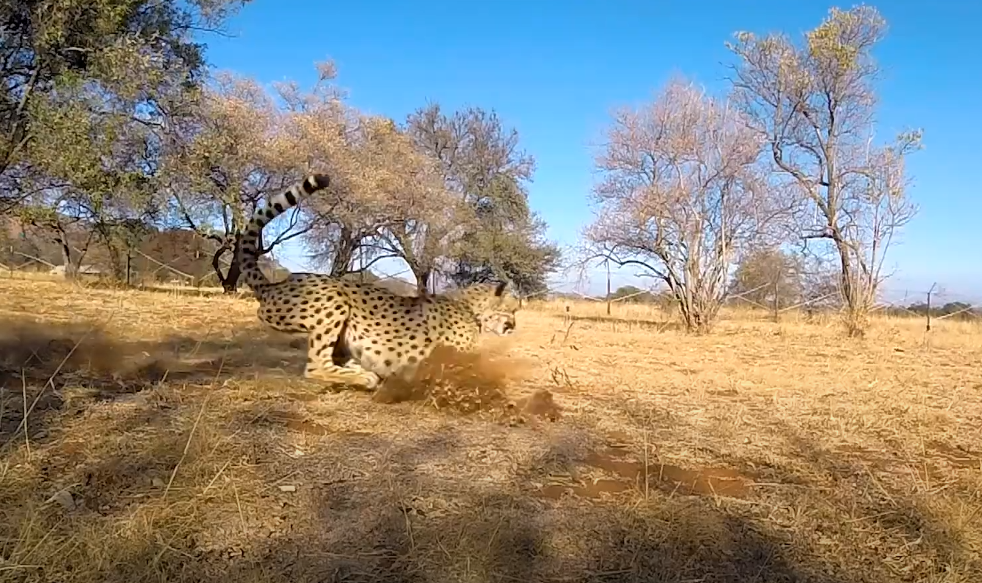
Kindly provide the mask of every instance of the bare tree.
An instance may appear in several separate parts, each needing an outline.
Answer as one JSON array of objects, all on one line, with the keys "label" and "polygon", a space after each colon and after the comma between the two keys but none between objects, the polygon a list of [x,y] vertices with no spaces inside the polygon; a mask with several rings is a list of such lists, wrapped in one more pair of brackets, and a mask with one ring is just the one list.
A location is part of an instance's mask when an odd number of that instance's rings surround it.
[{"label": "bare tree", "polygon": [[474,213],[457,194],[449,188],[438,160],[419,149],[410,136],[389,120],[380,120],[373,125],[373,138],[381,146],[379,162],[387,169],[380,191],[387,193],[385,211],[390,220],[378,238],[379,251],[397,256],[403,259],[415,277],[418,294],[428,293],[441,262],[446,262],[457,244],[475,222]]},{"label": "bare tree", "polygon": [[[286,126],[293,142],[303,144],[308,163],[328,170],[332,177],[331,188],[306,205],[306,216],[317,219],[306,239],[312,250],[312,259],[328,266],[331,274],[337,276],[365,270],[378,261],[388,258],[402,259],[413,273],[418,291],[426,291],[436,268],[464,227],[459,205],[451,198],[438,170],[437,161],[415,147],[408,135],[387,118],[362,114],[343,102],[344,92],[332,83],[335,76],[334,64],[328,61],[317,64],[319,81],[310,92],[302,92],[295,83],[282,84],[277,88],[280,96],[287,105]],[[354,265],[356,258],[361,259],[359,266]]]},{"label": "bare tree", "polygon": [[[332,175],[331,185],[324,193],[305,204],[305,215],[310,218],[312,227],[305,240],[311,251],[310,258],[328,269],[331,275],[336,276],[365,271],[378,261],[387,258],[399,258],[398,254],[381,249],[378,242],[382,228],[401,217],[391,217],[389,190],[404,178],[396,175],[399,164],[394,165],[385,138],[377,130],[384,121],[361,113],[343,102],[344,92],[333,83],[335,68],[331,61],[317,63],[319,80],[309,92],[304,92],[293,82],[278,85],[277,90],[287,107],[286,120],[288,131],[296,142],[303,144],[310,163],[326,169]],[[361,260],[359,265],[355,265],[356,258]]]},{"label": "bare tree", "polygon": [[[227,292],[235,291],[239,277],[239,268],[234,251],[238,235],[261,200],[298,179],[309,161],[303,144],[285,131],[283,115],[267,92],[253,80],[222,73],[218,76],[214,87],[204,91],[195,105],[193,114],[171,128],[167,150],[161,164],[161,183],[171,195],[171,209],[176,221],[217,243],[213,264],[217,277]],[[300,222],[298,213],[290,213],[290,221],[271,230],[261,252],[265,254],[281,243],[304,234],[310,226]],[[226,273],[222,273],[221,258],[231,250],[233,259]]]},{"label": "bare tree", "polygon": [[618,265],[638,265],[665,283],[677,303],[687,330],[704,332],[711,327],[726,294],[725,275],[737,251],[763,238],[767,226],[778,216],[775,191],[769,189],[758,161],[762,143],[737,112],[686,82],[674,80],[650,103],[635,109],[618,110],[606,135],[606,143],[595,164],[604,177],[593,193],[599,207],[595,220],[585,231],[592,258],[603,257]]},{"label": "bare tree", "polygon": [[803,238],[829,242],[840,266],[839,288],[847,311],[846,325],[849,335],[862,335],[883,277],[881,269],[895,234],[915,215],[916,208],[907,197],[904,170],[904,156],[920,145],[920,131],[903,133],[892,146],[873,145],[873,116],[876,99],[873,84],[880,71],[870,52],[885,32],[885,21],[872,6],[860,6],[844,12],[833,8],[825,21],[806,35],[804,47],[796,47],[782,34],[759,38],[748,32],[736,33],[736,42],[727,45],[738,57],[732,81],[734,100],[760,138],[767,141],[777,173],[788,178],[799,196],[798,227]]}]

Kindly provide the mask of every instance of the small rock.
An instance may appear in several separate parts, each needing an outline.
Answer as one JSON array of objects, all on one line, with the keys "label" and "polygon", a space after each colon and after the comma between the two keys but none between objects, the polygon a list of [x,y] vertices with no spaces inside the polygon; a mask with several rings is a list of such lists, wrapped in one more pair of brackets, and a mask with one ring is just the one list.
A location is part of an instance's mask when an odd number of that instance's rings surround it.
[{"label": "small rock", "polygon": [[64,489],[57,492],[48,499],[45,503],[57,502],[69,511],[76,509],[76,503],[71,493],[68,489]]},{"label": "small rock", "polygon": [[165,483],[161,478],[157,477],[151,479],[151,485],[156,488],[161,488],[165,487]]}]

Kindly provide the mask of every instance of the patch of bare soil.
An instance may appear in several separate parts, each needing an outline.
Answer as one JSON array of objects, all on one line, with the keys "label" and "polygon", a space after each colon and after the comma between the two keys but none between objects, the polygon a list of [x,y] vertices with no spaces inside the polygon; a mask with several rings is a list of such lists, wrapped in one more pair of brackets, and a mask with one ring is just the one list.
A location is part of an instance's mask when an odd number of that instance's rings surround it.
[{"label": "patch of bare soil", "polygon": [[609,447],[602,450],[590,451],[578,464],[581,468],[599,470],[605,477],[588,478],[572,483],[552,483],[544,485],[539,492],[545,498],[558,499],[567,494],[572,494],[585,498],[600,499],[605,494],[612,494],[629,491],[638,491],[646,495],[651,489],[658,489],[670,494],[681,494],[716,497],[745,498],[749,492],[749,485],[754,481],[735,469],[704,467],[683,467],[654,460],[633,460],[625,449],[618,447]]},{"label": "patch of bare soil", "polygon": [[313,419],[295,412],[287,411],[281,412],[273,412],[263,415],[256,420],[257,422],[270,423],[276,425],[281,425],[292,431],[317,436],[322,436],[331,434],[332,430]]}]

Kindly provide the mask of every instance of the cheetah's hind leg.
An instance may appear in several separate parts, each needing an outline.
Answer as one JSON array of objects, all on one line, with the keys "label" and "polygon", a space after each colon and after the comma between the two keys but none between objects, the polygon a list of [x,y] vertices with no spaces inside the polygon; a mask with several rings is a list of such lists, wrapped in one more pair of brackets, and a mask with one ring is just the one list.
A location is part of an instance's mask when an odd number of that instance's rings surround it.
[{"label": "cheetah's hind leg", "polygon": [[[321,381],[329,384],[347,386],[358,386],[368,390],[374,390],[380,384],[381,380],[377,374],[365,370],[352,358],[343,351],[338,351],[337,347],[340,341],[340,326],[335,326],[333,322],[325,322],[325,324],[310,331],[307,362],[304,373],[305,378]],[[338,364],[337,355],[347,359],[343,366]]]}]

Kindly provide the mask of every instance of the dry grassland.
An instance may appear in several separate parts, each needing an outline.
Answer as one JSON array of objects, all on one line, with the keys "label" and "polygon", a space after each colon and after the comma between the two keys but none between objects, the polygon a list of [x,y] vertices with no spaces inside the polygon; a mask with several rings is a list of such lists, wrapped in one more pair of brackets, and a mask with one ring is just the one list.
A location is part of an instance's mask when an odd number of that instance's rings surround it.
[{"label": "dry grassland", "polygon": [[[845,340],[834,323],[766,322],[766,315],[729,314],[714,335],[687,338],[646,307],[617,306],[611,319],[599,305],[534,305],[520,313],[515,337],[487,339],[488,355],[457,367],[464,370],[422,397],[374,399],[363,391],[330,392],[301,378],[303,350],[259,326],[253,300],[143,291],[82,290],[55,282],[1,279],[0,295],[0,581],[115,582],[477,582],[750,581],[979,583],[982,568],[982,327],[944,320],[927,336],[917,320],[879,320],[866,340]],[[501,391],[518,401],[518,410],[502,408]],[[562,416],[548,420],[550,393]],[[478,400],[481,410],[464,414],[459,409]]]}]

